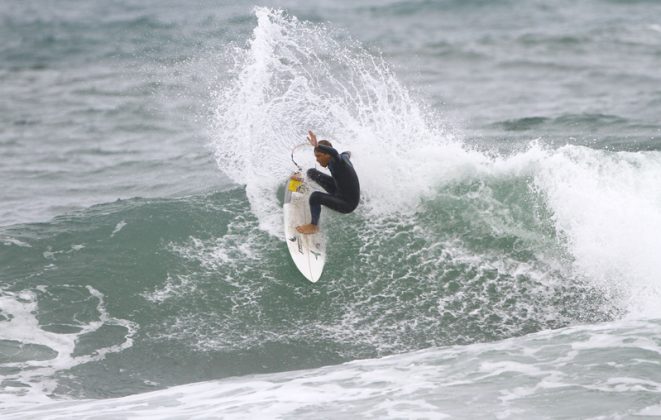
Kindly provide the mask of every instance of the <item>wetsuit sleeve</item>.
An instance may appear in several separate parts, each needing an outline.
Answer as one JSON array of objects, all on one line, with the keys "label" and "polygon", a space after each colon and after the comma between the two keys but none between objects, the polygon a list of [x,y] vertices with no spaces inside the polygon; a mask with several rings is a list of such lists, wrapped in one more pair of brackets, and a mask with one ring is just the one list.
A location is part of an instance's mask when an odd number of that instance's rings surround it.
[{"label": "wetsuit sleeve", "polygon": [[338,158],[339,154],[335,148],[324,145],[318,145],[315,147],[315,151],[317,151],[330,155],[334,158]]},{"label": "wetsuit sleeve", "polygon": [[340,154],[340,160],[352,166],[351,161],[350,163],[351,152],[345,151]]},{"label": "wetsuit sleeve", "polygon": [[333,178],[311,167],[307,172],[308,177],[315,182],[325,189],[328,193],[333,194],[336,192],[336,186],[335,182]]}]

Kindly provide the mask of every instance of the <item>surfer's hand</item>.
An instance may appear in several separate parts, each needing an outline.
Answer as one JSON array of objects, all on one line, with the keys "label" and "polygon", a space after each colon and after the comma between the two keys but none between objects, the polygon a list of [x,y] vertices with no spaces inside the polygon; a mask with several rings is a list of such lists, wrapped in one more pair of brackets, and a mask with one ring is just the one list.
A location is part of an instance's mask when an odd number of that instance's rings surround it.
[{"label": "surfer's hand", "polygon": [[292,174],[290,178],[290,179],[303,182],[303,179],[300,173],[299,172],[295,172],[297,173]]},{"label": "surfer's hand", "polygon": [[308,133],[308,140],[313,147],[317,147],[317,139],[315,134],[310,130]]}]

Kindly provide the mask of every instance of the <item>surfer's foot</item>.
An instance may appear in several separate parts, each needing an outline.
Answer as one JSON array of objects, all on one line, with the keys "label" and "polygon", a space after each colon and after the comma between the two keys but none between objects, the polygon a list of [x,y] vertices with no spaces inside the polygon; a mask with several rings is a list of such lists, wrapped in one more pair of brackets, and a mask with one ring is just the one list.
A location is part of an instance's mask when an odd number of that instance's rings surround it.
[{"label": "surfer's foot", "polygon": [[318,232],[319,230],[318,226],[313,224],[308,224],[296,227],[296,229],[299,233],[306,234],[313,234]]}]

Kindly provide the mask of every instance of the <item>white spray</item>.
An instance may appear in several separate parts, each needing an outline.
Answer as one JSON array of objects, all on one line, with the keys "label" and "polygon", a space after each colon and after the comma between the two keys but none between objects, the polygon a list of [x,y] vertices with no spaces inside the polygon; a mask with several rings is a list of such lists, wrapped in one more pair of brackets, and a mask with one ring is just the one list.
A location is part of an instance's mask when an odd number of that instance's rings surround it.
[{"label": "white spray", "polygon": [[656,152],[634,153],[613,153],[569,145],[556,150],[548,150],[534,143],[529,150],[508,157],[494,158],[466,148],[440,123],[440,119],[413,100],[382,59],[369,53],[352,41],[337,42],[329,27],[302,22],[279,11],[258,7],[255,12],[258,22],[247,48],[234,48],[231,52],[235,65],[229,73],[230,81],[217,91],[213,138],[218,166],[237,183],[245,186],[252,211],[259,218],[260,228],[280,237],[281,215],[276,196],[277,189],[294,167],[289,160],[290,149],[303,141],[308,130],[313,129],[320,138],[329,138],[339,150],[352,150],[364,200],[358,211],[371,216],[414,211],[421,198],[430,197],[443,185],[477,177],[530,177],[533,186],[547,201],[557,232],[574,258],[574,273],[620,301],[623,308],[636,316],[661,316],[661,257],[661,187],[661,155]]},{"label": "white spray", "polygon": [[290,149],[305,140],[308,130],[314,130],[320,138],[328,138],[339,150],[351,150],[354,163],[360,177],[364,201],[362,209],[377,212],[400,210],[421,197],[440,176],[455,171],[451,164],[453,157],[460,154],[464,165],[467,154],[444,128],[434,125],[393,74],[383,60],[368,53],[355,43],[342,44],[334,40],[326,27],[304,23],[279,11],[256,8],[258,23],[247,49],[235,48],[233,52],[236,66],[232,71],[233,80],[218,91],[214,127],[214,143],[219,167],[239,184],[245,185],[252,209],[259,219],[261,228],[275,235],[280,235],[280,216],[275,192],[294,167],[288,160]]}]

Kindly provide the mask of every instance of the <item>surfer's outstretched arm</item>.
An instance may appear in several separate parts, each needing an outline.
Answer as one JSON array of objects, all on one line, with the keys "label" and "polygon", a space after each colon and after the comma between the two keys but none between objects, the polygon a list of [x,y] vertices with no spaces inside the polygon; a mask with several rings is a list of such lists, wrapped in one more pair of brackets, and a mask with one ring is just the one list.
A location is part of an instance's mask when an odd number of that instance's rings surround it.
[{"label": "surfer's outstretched arm", "polygon": [[330,176],[323,173],[316,169],[312,168],[307,171],[307,176],[327,191],[328,193],[333,194],[336,192],[336,185],[334,179]]}]

